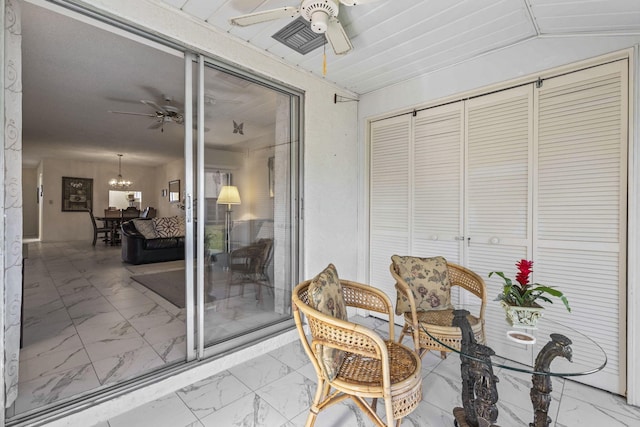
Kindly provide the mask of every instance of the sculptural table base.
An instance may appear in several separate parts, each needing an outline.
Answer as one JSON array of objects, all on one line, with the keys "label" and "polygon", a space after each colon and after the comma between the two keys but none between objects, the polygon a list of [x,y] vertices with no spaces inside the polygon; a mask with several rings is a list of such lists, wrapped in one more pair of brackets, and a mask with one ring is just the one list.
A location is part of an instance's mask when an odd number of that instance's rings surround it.
[{"label": "sculptural table base", "polygon": [[551,334],[551,340],[543,348],[536,357],[535,368],[535,372],[542,372],[531,376],[533,385],[530,392],[531,399],[534,411],[534,422],[529,424],[530,427],[548,427],[552,421],[548,415],[548,411],[551,398],[550,394],[552,390],[551,377],[542,373],[550,373],[550,365],[552,360],[556,357],[561,356],[570,361],[572,360],[571,340],[560,334]]},{"label": "sculptural table base", "polygon": [[[468,423],[465,416],[465,409],[461,407],[457,407],[453,409],[453,413],[455,420],[455,427],[476,427]],[[490,424],[487,420],[479,420],[477,427],[499,427],[494,424]]]},{"label": "sculptural table base", "polygon": [[[498,398],[496,384],[499,380],[493,374],[492,365],[490,357],[495,353],[489,348],[476,342],[467,318],[469,312],[465,310],[455,310],[452,325],[460,327],[462,333],[461,348],[461,366],[463,407],[456,407],[453,411],[456,426],[463,427],[497,427],[495,423],[498,416],[497,404]],[[535,369],[536,374],[532,375],[532,386],[530,395],[534,411],[534,422],[529,424],[529,427],[549,427],[551,420],[548,416],[548,410],[551,399],[550,394],[552,389],[550,376],[544,373],[549,373],[551,361],[556,357],[560,356],[572,361],[571,339],[559,334],[551,334],[551,339],[539,353],[536,358]]]},{"label": "sculptural table base", "polygon": [[472,427],[467,423],[465,415],[465,409],[461,407],[457,407],[453,409],[453,413],[455,421],[454,424],[457,427]]},{"label": "sculptural table base", "polygon": [[498,410],[496,404],[498,400],[497,385],[498,379],[493,373],[491,358],[495,353],[488,347],[476,342],[470,325],[467,319],[468,311],[464,310],[454,310],[453,326],[458,326],[461,330],[461,367],[463,408],[455,408],[453,413],[458,426],[481,427],[498,426],[494,424],[498,416]]}]

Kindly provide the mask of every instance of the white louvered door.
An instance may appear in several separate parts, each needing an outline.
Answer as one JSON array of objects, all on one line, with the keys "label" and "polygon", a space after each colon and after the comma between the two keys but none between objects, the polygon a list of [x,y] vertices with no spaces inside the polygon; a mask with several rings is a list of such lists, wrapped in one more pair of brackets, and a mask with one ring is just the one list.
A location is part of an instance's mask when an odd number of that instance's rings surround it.
[{"label": "white louvered door", "polygon": [[[573,311],[569,314],[559,302],[549,306],[545,315],[564,322],[597,341],[607,353],[608,363],[603,372],[578,378],[578,380],[620,394],[625,393],[625,331],[626,235],[627,93],[627,61],[620,61],[544,81],[542,87],[536,90],[537,105],[536,180],[534,199],[536,206],[534,251],[536,262],[534,269],[536,282],[558,285],[567,296]],[[575,364],[589,358],[589,353],[573,347]]]},{"label": "white louvered door", "polygon": [[[421,256],[443,255],[449,260],[466,266],[486,279],[490,304],[500,290],[501,281],[487,278],[489,271],[503,271],[510,277],[515,278],[515,263],[522,258],[535,260],[533,281],[559,287],[569,298],[573,313],[567,313],[560,301],[545,305],[545,317],[562,322],[593,338],[607,352],[608,364],[602,372],[573,379],[624,395],[626,387],[625,355],[626,275],[626,199],[628,130],[628,61],[619,61],[545,80],[540,88],[532,84],[418,112],[416,117],[405,115],[375,122],[371,126],[370,229],[370,283],[395,298],[395,292],[389,271],[390,257],[393,253]],[[494,349],[517,360],[532,363],[535,355],[521,347]],[[588,351],[574,347],[576,364],[590,357]],[[465,237],[464,245],[454,239]]]},{"label": "white louvered door", "polygon": [[[531,256],[531,179],[530,150],[532,138],[533,112],[533,88],[529,85],[469,100],[466,106],[467,170],[465,193],[466,200],[465,223],[465,258],[467,266],[486,279],[489,271],[513,271],[515,262]],[[489,294],[492,299],[501,290],[496,281],[491,280]]]},{"label": "white louvered door", "polygon": [[387,119],[372,123],[370,132],[371,140],[370,153],[371,165],[370,188],[370,284],[382,290],[391,298],[395,297],[394,283],[389,272],[392,254],[408,254],[410,246],[410,196],[412,189],[411,179],[413,166],[410,160],[410,151],[412,136],[411,116],[406,115]]},{"label": "white louvered door", "polygon": [[[465,265],[485,279],[489,301],[494,300],[503,287],[500,278],[488,278],[489,271],[501,271],[514,278],[515,264],[519,259],[531,259],[532,239],[531,219],[532,215],[531,194],[532,172],[530,151],[533,137],[533,94],[531,84],[469,100],[466,105],[466,148],[467,152],[465,198]],[[500,337],[493,338],[491,327],[486,330],[490,342],[503,343],[503,347],[492,348],[499,354],[509,354],[510,358],[525,363],[533,363],[534,356],[529,347],[510,343]],[[502,318],[488,320],[488,324],[502,322]]]},{"label": "white louvered door", "polygon": [[412,214],[411,255],[429,257],[438,254],[455,263],[461,263],[462,209],[463,157],[463,101],[453,104],[425,110],[418,113],[414,120],[414,134],[413,157],[414,169]]}]

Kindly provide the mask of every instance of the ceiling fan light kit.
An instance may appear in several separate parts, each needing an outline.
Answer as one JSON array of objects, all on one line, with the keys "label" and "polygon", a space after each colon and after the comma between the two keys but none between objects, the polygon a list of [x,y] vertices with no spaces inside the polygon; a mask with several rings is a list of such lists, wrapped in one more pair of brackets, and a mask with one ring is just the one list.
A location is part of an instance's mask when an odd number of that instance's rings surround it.
[{"label": "ceiling fan light kit", "polygon": [[310,22],[312,31],[321,34],[326,33],[329,23],[329,17],[337,17],[339,10],[339,4],[338,0],[304,0],[301,5],[300,12],[304,19]]}]

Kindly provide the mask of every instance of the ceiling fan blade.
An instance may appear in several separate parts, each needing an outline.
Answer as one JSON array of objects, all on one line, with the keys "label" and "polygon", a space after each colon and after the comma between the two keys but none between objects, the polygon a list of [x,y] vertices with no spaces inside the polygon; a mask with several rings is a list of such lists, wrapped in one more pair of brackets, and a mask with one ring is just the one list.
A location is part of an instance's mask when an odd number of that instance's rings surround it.
[{"label": "ceiling fan blade", "polygon": [[299,13],[299,8],[290,6],[281,8],[263,11],[234,17],[230,19],[230,24],[242,27],[287,17],[292,18],[296,17]]},{"label": "ceiling fan blade", "polygon": [[342,55],[347,53],[353,49],[353,47],[343,27],[340,22],[337,18],[331,18],[325,34],[332,47],[334,51],[337,55]]},{"label": "ceiling fan blade", "polygon": [[152,108],[156,111],[167,113],[168,111],[166,110],[155,102],[153,101],[145,100],[141,100],[142,103]]},{"label": "ceiling fan blade", "polygon": [[163,121],[158,121],[151,124],[151,125],[146,128],[148,129],[156,129],[160,128],[163,124]]},{"label": "ceiling fan blade", "polygon": [[120,114],[130,115],[134,115],[150,117],[157,117],[157,115],[156,114],[144,113],[129,112],[119,111],[108,110],[109,113]]},{"label": "ceiling fan blade", "polygon": [[379,0],[340,0],[340,3],[344,4],[346,6],[354,6],[381,1]]}]

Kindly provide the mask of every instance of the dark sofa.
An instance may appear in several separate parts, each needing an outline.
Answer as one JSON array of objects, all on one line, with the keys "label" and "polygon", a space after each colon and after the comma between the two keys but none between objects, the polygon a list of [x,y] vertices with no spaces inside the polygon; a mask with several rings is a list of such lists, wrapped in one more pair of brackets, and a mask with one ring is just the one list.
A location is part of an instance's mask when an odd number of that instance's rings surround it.
[{"label": "dark sofa", "polygon": [[137,219],[122,223],[121,227],[122,241],[122,261],[132,264],[141,264],[177,260],[184,259],[185,255],[185,236],[151,238],[147,238],[135,227],[135,222],[144,221],[152,221],[152,219]]}]

